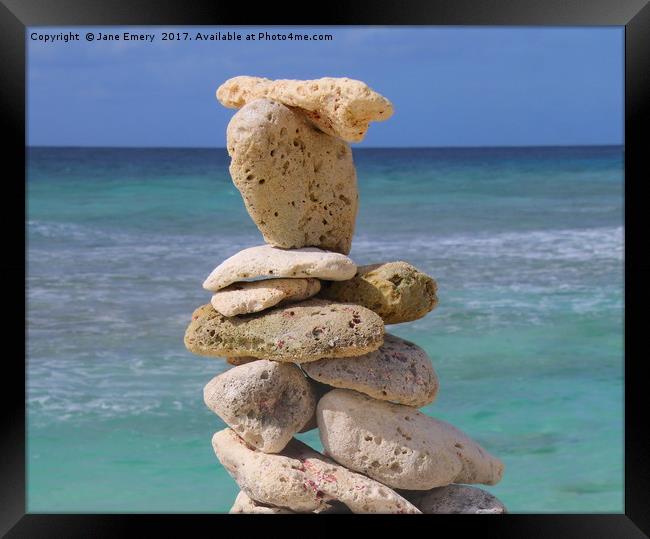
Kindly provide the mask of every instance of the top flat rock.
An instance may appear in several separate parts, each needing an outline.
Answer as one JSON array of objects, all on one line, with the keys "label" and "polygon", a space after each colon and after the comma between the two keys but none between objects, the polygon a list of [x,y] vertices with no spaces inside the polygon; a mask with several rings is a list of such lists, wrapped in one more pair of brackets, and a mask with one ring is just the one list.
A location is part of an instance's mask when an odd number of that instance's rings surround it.
[{"label": "top flat rock", "polygon": [[391,489],[363,475],[349,471],[294,438],[280,454],[265,454],[250,447],[230,429],[215,433],[212,439],[213,448],[218,459],[246,495],[258,503],[283,507],[295,512],[320,511],[334,501],[341,502],[355,513],[421,513],[416,507]]},{"label": "top flat rock", "polygon": [[349,258],[343,254],[325,251],[314,247],[295,249],[282,249],[268,245],[262,245],[245,249],[227,259],[215,268],[203,283],[203,288],[215,292],[235,282],[263,278],[267,279],[276,277],[297,278],[304,278],[311,277],[327,280],[344,280],[349,279],[355,275],[357,269],[355,263]]},{"label": "top flat rock", "polygon": [[359,142],[364,138],[371,121],[384,121],[393,115],[393,107],[390,101],[361,81],[347,78],[334,78],[328,77],[312,80],[276,80],[247,76],[238,76],[228,80],[219,87],[216,93],[217,99],[227,108],[240,108],[254,99],[266,98],[278,101],[290,107],[299,107],[314,124],[325,133],[339,137],[350,142]]}]

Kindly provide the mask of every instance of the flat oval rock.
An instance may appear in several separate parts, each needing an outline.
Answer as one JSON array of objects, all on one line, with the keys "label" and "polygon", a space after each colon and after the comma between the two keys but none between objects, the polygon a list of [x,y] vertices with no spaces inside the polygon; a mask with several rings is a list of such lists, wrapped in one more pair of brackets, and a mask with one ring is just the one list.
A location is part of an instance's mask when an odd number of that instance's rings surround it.
[{"label": "flat oval rock", "polygon": [[418,509],[405,499],[389,488],[363,475],[352,472],[334,462],[294,438],[281,454],[267,454],[256,450],[249,446],[229,428],[214,434],[212,444],[217,458],[247,496],[259,503],[287,508],[295,512],[322,511],[334,501],[341,502],[355,513],[421,513]]},{"label": "flat oval rock", "polygon": [[237,282],[219,290],[212,296],[211,303],[216,310],[225,316],[233,316],[258,312],[283,302],[294,302],[303,300],[313,296],[320,290],[320,281],[316,279],[298,279],[280,278],[249,282]]},{"label": "flat oval rock", "polygon": [[297,249],[282,249],[268,245],[262,245],[245,249],[227,259],[215,268],[203,283],[203,288],[215,292],[235,282],[262,278],[267,279],[283,277],[288,278],[304,278],[311,277],[328,280],[341,280],[350,279],[356,272],[356,266],[352,260],[343,254],[325,251],[314,247]]},{"label": "flat oval rock", "polygon": [[357,178],[350,147],[346,142],[316,130],[300,110],[287,107],[278,102],[261,99],[249,103],[233,116],[227,130],[227,146],[231,161],[229,169],[233,181],[242,196],[247,210],[268,244],[284,248],[295,248],[313,246],[346,254],[350,251],[358,205]]},{"label": "flat oval rock", "polygon": [[425,351],[411,342],[386,333],[383,345],[377,350],[356,358],[332,359],[325,359],[305,364],[302,368],[309,377],[332,387],[350,389],[364,393],[376,399],[390,401],[409,406],[422,407],[434,401],[439,387],[439,380]]},{"label": "flat oval rock", "polygon": [[478,488],[465,485],[452,484],[447,486],[435,488],[428,491],[401,491],[400,493],[420,509],[423,514],[506,514],[507,510],[504,504],[493,495],[486,491]]},{"label": "flat oval rock", "polygon": [[281,451],[292,438],[294,434],[300,431],[312,417],[316,404],[316,396],[311,385],[299,368],[295,365],[264,360],[259,360],[230,369],[212,379],[204,388],[204,402],[214,412],[231,428],[250,445],[266,453],[276,453]]},{"label": "flat oval rock", "polygon": [[367,475],[393,488],[412,490],[425,490],[454,483],[482,483],[492,485],[501,480],[504,468],[503,463],[491,455],[465,434],[448,423],[427,416],[411,407],[376,400],[357,392],[343,389],[335,389],[321,398],[317,406],[317,419],[322,443],[327,454],[343,466]]},{"label": "flat oval rock", "polygon": [[333,283],[327,283],[323,286],[320,297],[363,305],[380,315],[386,324],[392,324],[413,321],[423,317],[438,304],[436,281],[405,261],[397,261],[358,267],[356,275],[350,280]]},{"label": "flat oval rock", "polygon": [[258,77],[238,76],[228,80],[219,87],[216,93],[217,99],[227,108],[238,108],[255,99],[263,97],[278,101],[288,106],[301,108],[313,123],[322,131],[351,142],[357,142],[363,140],[371,121],[382,121],[391,117],[393,110],[391,102],[370,88],[363,82],[356,79],[327,77],[313,80],[272,80]]},{"label": "flat oval rock", "polygon": [[377,349],[383,344],[384,326],[381,318],[372,311],[356,305],[311,298],[299,303],[276,307],[257,313],[235,317],[226,317],[217,312],[210,304],[204,305],[195,310],[185,334],[184,342],[187,349],[195,354],[214,357],[234,357],[249,356],[266,359],[299,363],[314,361],[328,357],[333,358],[359,356]]}]

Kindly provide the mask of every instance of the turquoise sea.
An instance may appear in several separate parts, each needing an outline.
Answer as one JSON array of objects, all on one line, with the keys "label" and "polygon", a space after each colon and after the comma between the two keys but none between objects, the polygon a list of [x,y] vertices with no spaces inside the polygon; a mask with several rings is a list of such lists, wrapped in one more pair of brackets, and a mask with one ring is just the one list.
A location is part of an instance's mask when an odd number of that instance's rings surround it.
[{"label": "turquoise sea", "polygon": [[[402,149],[354,149],[361,199],[352,257],[359,264],[404,259],[437,278],[440,306],[420,321],[388,327],[390,332],[412,340],[428,350],[441,381],[440,397],[424,411],[459,427],[504,461],[507,470],[501,484],[488,488],[514,512],[623,512],[623,147],[576,147],[566,148]],[[227,512],[239,489],[214,457],[210,436],[225,425],[202,404],[202,387],[226,366],[222,360],[194,356],[185,350],[182,337],[194,308],[210,300],[200,283],[216,265],[242,248],[263,243],[229,177],[227,153],[221,149],[174,149],[30,148],[28,154],[28,404],[28,512]],[[320,450],[316,430],[299,437]]]}]

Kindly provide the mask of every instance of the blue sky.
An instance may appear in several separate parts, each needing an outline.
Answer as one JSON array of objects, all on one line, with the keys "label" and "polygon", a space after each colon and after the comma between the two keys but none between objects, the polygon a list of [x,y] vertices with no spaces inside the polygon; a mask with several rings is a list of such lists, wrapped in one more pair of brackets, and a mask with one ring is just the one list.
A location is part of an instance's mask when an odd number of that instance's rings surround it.
[{"label": "blue sky", "polygon": [[[225,128],[234,111],[221,106],[214,97],[217,86],[236,74],[277,78],[317,78],[323,76],[345,76],[362,80],[394,102],[395,114],[386,122],[372,124],[361,147],[623,144],[624,38],[623,27],[568,28],[502,27],[312,27],[308,28],[248,27],[81,27],[55,28],[34,27],[27,32],[28,60],[28,145],[71,146],[140,146],[225,147]],[[294,41],[161,41],[162,31],[211,33],[219,31],[286,33],[298,31],[333,34],[333,41],[298,42]],[[87,42],[84,37],[88,31],[110,33],[156,33],[154,42]],[[81,41],[49,43],[29,39],[32,32],[52,34],[71,31],[80,34]]]}]

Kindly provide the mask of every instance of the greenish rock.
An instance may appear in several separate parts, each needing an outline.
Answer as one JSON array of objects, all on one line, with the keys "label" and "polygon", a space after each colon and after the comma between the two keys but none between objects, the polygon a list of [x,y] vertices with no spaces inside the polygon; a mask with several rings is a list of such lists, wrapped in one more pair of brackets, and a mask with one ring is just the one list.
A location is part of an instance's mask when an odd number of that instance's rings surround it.
[{"label": "greenish rock", "polygon": [[323,283],[319,297],[361,305],[377,313],[387,325],[412,321],[423,317],[438,305],[437,285],[434,279],[405,261],[396,261],[358,267],[356,274],[351,280]]},{"label": "greenish rock", "polygon": [[378,315],[362,306],[346,303],[339,303],[321,299],[310,299],[299,303],[276,307],[261,312],[235,317],[226,317],[217,312],[210,304],[204,305],[195,310],[185,334],[184,342],[188,350],[199,355],[230,358],[247,356],[278,361],[301,363],[327,358],[360,356],[377,349],[384,343],[384,324]]}]

